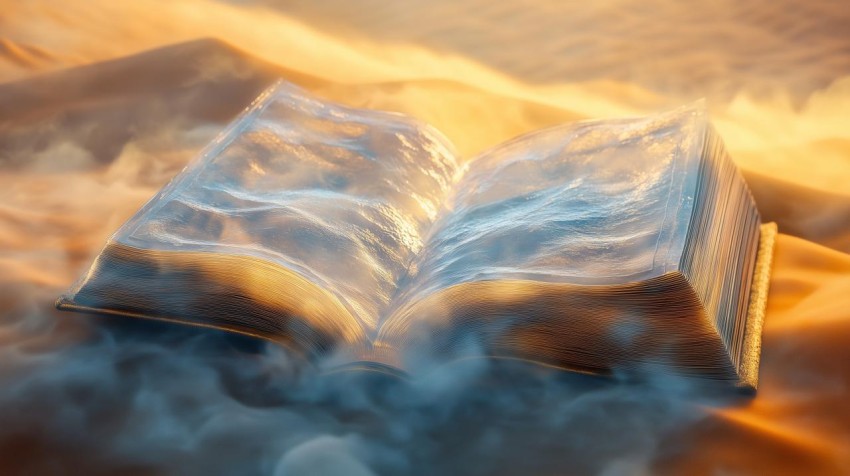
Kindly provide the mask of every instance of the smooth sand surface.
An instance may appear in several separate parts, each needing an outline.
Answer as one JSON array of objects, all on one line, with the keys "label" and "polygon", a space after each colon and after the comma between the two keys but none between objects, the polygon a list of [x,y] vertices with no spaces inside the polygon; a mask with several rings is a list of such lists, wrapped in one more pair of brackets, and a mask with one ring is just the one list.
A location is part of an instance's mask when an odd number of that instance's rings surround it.
[{"label": "smooth sand surface", "polygon": [[[51,468],[73,464],[94,474],[119,469],[206,468],[186,455],[201,451],[209,461],[260,460],[259,473],[295,467],[327,453],[352,474],[368,474],[369,468],[500,473],[845,474],[850,471],[850,215],[850,40],[836,26],[850,9],[823,1],[785,11],[776,5],[751,6],[736,19],[709,7],[702,15],[664,2],[589,10],[577,19],[556,7],[483,8],[478,23],[468,24],[477,4],[435,6],[458,17],[439,28],[436,12],[394,11],[386,14],[341,16],[344,11],[301,4],[286,17],[285,9],[194,0],[176,5],[141,0],[133,2],[78,2],[59,9],[53,2],[0,2],[0,286],[0,416],[10,423],[0,430],[0,463],[13,473],[51,474]],[[185,345],[103,333],[103,321],[58,314],[52,310],[53,299],[83,272],[108,237],[255,96],[279,76],[326,98],[354,106],[406,112],[437,126],[468,156],[523,132],[572,120],[653,112],[703,95],[708,96],[711,114],[734,159],[741,165],[764,218],[780,224],[765,325],[760,385],[757,397],[729,402],[677,400],[663,411],[647,405],[659,397],[610,385],[555,407],[558,431],[515,422],[500,426],[497,416],[455,427],[433,414],[436,427],[373,411],[397,426],[384,437],[325,410],[274,408],[281,425],[263,426],[272,413],[231,387],[218,353],[197,354]],[[229,454],[214,443],[231,434],[258,438],[252,448]],[[583,26],[542,35],[538,19],[560,16]],[[657,20],[712,23],[712,28],[663,27],[651,21],[654,10],[667,12]],[[186,393],[164,376],[182,374],[202,393]],[[271,358],[241,363],[252,376]],[[510,32],[487,33],[502,19],[509,19]],[[166,360],[161,355],[172,346],[183,361]],[[196,446],[175,450],[187,437]],[[630,33],[618,36],[617,22]]]}]

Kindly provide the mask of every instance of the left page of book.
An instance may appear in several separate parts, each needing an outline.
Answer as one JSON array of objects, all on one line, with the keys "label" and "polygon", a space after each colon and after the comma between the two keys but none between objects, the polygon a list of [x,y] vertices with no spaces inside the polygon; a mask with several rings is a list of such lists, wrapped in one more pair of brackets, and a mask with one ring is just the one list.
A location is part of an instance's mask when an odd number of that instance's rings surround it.
[{"label": "left page of book", "polygon": [[[265,317],[254,316],[259,308],[281,306],[289,313],[322,314],[323,326],[350,343],[369,340],[380,314],[396,290],[397,281],[421,246],[427,231],[450,188],[457,168],[452,145],[435,129],[400,114],[353,109],[320,100],[283,81],[268,89],[199,156],[114,234],[96,263],[58,304],[98,311],[121,306],[128,314],[221,327],[267,337],[275,332],[310,334],[310,318],[283,326],[272,322],[275,309],[268,309]],[[219,322],[242,312],[239,323]],[[186,305],[202,296],[209,303]],[[138,264],[143,254],[146,265]]]}]

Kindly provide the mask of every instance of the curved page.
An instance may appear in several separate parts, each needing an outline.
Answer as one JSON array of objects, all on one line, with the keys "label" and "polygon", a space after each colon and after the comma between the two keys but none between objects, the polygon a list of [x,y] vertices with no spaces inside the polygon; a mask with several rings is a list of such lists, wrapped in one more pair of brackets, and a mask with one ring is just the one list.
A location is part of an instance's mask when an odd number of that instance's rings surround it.
[{"label": "curved page", "polygon": [[[270,262],[300,276],[305,283],[329,293],[358,323],[360,338],[370,335],[414,254],[422,248],[424,234],[432,223],[450,187],[456,163],[450,144],[434,129],[400,114],[352,109],[321,101],[290,85],[281,82],[267,91],[198,158],[150,201],[112,237],[108,244],[148,251],[246,256]],[[219,299],[244,299],[243,292],[232,292]],[[92,271],[75,288],[84,290]],[[257,276],[246,270],[245,276]]]},{"label": "curved page", "polygon": [[707,121],[701,101],[670,112],[646,118],[584,122],[531,133],[489,150],[472,161],[448,203],[450,208],[434,226],[422,253],[415,258],[381,335],[395,334],[409,325],[402,320],[417,319],[409,311],[417,302],[448,288],[470,282],[504,280],[583,285],[614,285],[651,279],[679,269],[693,208]]}]

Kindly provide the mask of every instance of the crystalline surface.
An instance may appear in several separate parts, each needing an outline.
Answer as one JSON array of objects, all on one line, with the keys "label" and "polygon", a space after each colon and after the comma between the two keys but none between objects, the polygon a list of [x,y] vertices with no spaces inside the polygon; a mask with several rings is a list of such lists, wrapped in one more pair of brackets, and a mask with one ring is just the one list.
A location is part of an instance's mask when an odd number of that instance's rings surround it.
[{"label": "crystalline surface", "polygon": [[395,290],[396,282],[422,244],[422,240],[448,190],[457,167],[450,146],[435,130],[401,115],[350,109],[320,101],[287,84],[280,84],[259,97],[255,104],[194,162],[112,237],[115,242],[144,249],[218,252],[249,255],[273,261],[295,270],[336,295],[367,328],[374,328],[376,318]]},{"label": "crystalline surface", "polygon": [[582,284],[614,284],[650,278],[678,268],[690,220],[706,118],[699,103],[647,119],[590,122],[558,127],[527,135],[483,153],[471,163],[451,202],[452,211],[436,224],[424,252],[417,258],[412,279],[417,292],[429,292],[459,283],[482,280],[517,279]]}]

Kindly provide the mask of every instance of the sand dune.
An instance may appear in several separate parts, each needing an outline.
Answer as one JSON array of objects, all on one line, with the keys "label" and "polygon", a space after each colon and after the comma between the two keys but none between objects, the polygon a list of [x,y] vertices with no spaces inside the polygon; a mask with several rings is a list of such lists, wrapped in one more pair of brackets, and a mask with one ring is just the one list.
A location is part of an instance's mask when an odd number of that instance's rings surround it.
[{"label": "sand dune", "polygon": [[768,10],[762,2],[715,1],[698,7],[668,0],[615,1],[579,8],[569,2],[545,2],[523,0],[506,3],[470,2],[416,2],[385,7],[380,0],[353,3],[335,0],[318,2],[307,0],[284,1],[270,0],[261,3],[273,6],[297,18],[357,37],[424,44],[440,52],[466,54],[480,62],[536,83],[590,81],[601,77],[643,87],[683,100],[701,96],[727,101],[742,91],[763,95],[784,90],[800,100],[850,71],[850,38],[844,33],[850,12],[829,0],[816,0],[802,4],[792,0],[772,1]]},{"label": "sand dune", "polygon": [[[27,120],[43,120],[45,116],[67,108],[84,106],[93,102],[107,103],[165,94],[168,99],[188,101],[174,106],[175,111],[187,111],[207,120],[226,119],[245,106],[246,97],[232,97],[225,93],[230,89],[237,94],[251,93],[252,87],[260,88],[279,77],[286,77],[307,87],[313,87],[323,84],[321,80],[256,58],[220,40],[206,38],[163,47],[122,58],[67,69],[0,85],[0,124],[27,125]],[[202,104],[193,88],[199,86],[220,89],[202,91],[219,99]]]},{"label": "sand dune", "polygon": [[43,68],[45,64],[49,64],[53,59],[52,55],[48,52],[41,48],[24,44],[16,43],[15,41],[5,38],[0,38],[0,58],[6,61],[10,62],[27,69],[38,69]]},{"label": "sand dune", "polygon": [[850,196],[812,188],[750,171],[745,171],[745,177],[755,198],[764,221],[775,221],[785,233],[810,240],[844,252],[850,252],[850,230],[847,225],[850,220]]},{"label": "sand dune", "polygon": [[126,58],[44,75],[22,81],[0,85],[0,133],[3,137],[0,150],[7,162],[16,165],[24,165],[31,160],[33,154],[45,149],[44,143],[52,131],[59,130],[62,141],[74,143],[86,150],[95,162],[101,164],[111,162],[128,142],[140,136],[153,134],[164,125],[180,120],[190,124],[201,122],[225,122],[243,108],[264,88],[280,76],[287,76],[306,85],[317,84],[316,80],[261,61],[214,40],[201,40],[155,50]]}]

